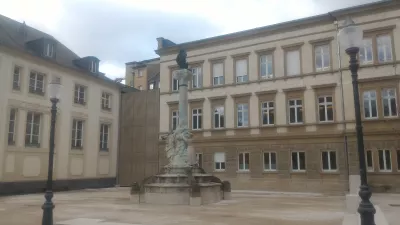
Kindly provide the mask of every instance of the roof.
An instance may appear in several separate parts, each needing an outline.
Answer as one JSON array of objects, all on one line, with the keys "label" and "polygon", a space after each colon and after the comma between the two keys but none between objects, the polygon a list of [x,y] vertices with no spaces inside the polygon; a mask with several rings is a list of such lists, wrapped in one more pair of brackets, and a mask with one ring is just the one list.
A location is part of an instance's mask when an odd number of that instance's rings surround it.
[{"label": "roof", "polygon": [[51,39],[57,43],[56,55],[55,59],[47,59],[40,57],[43,60],[65,67],[79,71],[85,75],[97,78],[102,80],[106,82],[116,84],[121,87],[122,84],[116,83],[111,79],[105,76],[105,74],[100,72],[96,74],[91,73],[75,65],[73,61],[76,60],[81,59],[80,57],[52,36],[27,25],[11,19],[0,14],[0,45],[3,45],[13,49],[21,51],[32,55],[38,57],[34,52],[26,48],[26,43],[45,38],[46,39]]},{"label": "roof", "polygon": [[152,62],[160,60],[159,56],[158,58],[154,58],[141,61],[135,61],[124,63],[127,65],[135,65],[135,64],[139,66],[141,65],[145,65]]},{"label": "roof", "polygon": [[287,29],[291,29],[298,28],[301,26],[308,26],[316,23],[331,22],[336,17],[345,16],[349,14],[354,13],[372,10],[379,8],[400,7],[400,0],[383,0],[377,2],[360,5],[337,10],[327,13],[295,20],[280,23],[246,30],[223,35],[216,36],[209,38],[202,39],[194,41],[182,43],[180,44],[163,46],[163,47],[155,51],[159,56],[163,55],[177,52],[181,49],[190,49],[203,47],[208,45],[225,43],[239,40],[245,38],[250,38],[256,35],[263,35],[281,31]]}]

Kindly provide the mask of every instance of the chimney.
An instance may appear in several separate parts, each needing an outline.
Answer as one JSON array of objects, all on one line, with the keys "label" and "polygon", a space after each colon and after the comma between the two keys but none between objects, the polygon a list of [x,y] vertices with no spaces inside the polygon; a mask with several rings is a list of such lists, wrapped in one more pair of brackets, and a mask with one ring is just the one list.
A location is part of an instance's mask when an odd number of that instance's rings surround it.
[{"label": "chimney", "polygon": [[164,48],[163,47],[164,38],[163,37],[159,37],[158,39],[157,37],[158,46],[157,50],[162,49],[160,48]]}]

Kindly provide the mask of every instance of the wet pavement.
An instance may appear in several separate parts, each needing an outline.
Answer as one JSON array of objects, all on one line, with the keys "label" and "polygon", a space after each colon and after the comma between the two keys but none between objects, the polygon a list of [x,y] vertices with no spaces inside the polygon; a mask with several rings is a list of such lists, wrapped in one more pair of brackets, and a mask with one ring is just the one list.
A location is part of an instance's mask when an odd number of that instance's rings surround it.
[{"label": "wet pavement", "polygon": [[[216,204],[201,206],[173,206],[141,204],[133,204],[129,199],[129,188],[112,188],[110,189],[88,190],[55,193],[54,202],[56,206],[54,210],[54,223],[60,225],[176,225],[180,224],[191,225],[203,225],[207,224],[222,225],[241,225],[245,224],[252,225],[320,225],[337,225],[342,224],[342,220],[345,213],[344,196],[303,195],[299,194],[294,195],[274,194],[263,194],[252,192],[232,193],[232,200],[222,201]],[[43,194],[0,197],[0,225],[41,225],[42,212],[41,207],[44,201]]]}]

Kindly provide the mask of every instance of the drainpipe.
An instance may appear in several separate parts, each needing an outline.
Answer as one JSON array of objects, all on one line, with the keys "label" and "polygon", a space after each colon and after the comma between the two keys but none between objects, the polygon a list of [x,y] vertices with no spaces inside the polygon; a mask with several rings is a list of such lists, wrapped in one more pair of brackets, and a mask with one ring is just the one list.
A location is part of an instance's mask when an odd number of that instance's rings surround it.
[{"label": "drainpipe", "polygon": [[[338,37],[339,29],[338,22],[337,18],[330,13],[328,13],[332,18],[335,26],[336,34],[337,54],[337,59],[340,76],[340,85],[341,95],[342,115],[342,123],[344,126],[344,134],[343,138],[344,140],[345,158],[347,169],[347,174],[348,180],[350,175],[349,169],[349,165],[348,144],[348,138],[346,132],[346,124],[345,107],[344,98],[343,77],[343,72],[340,54],[340,43]],[[348,187],[348,192],[349,190],[349,185]]]}]

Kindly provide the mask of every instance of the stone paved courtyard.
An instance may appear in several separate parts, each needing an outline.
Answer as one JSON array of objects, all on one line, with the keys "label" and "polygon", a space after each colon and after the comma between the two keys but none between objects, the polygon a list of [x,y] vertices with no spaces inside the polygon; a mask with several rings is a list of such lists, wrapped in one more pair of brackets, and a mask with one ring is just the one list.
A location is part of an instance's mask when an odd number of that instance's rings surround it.
[{"label": "stone paved courtyard", "polygon": [[[342,196],[323,196],[301,195],[286,196],[280,195],[269,195],[254,193],[234,193],[231,200],[205,206],[161,206],[141,204],[142,205],[132,204],[129,200],[129,188],[112,188],[97,190],[86,190],[71,192],[63,192],[55,193],[54,201],[56,205],[54,213],[55,224],[64,225],[173,225],[177,224],[194,225],[206,224],[225,225],[245,224],[260,225],[315,225],[319,224],[328,225],[340,225],[344,214],[344,202]],[[41,207],[44,200],[42,193],[32,195],[0,197],[0,225],[32,225],[41,224],[42,211]]]}]

